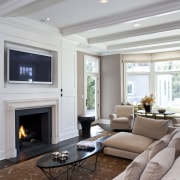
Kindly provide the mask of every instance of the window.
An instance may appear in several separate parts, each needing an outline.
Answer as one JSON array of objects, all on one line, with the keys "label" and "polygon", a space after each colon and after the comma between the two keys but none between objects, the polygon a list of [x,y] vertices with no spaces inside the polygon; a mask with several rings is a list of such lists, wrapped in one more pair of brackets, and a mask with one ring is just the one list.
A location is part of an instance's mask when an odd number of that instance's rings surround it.
[{"label": "window", "polygon": [[154,64],[155,66],[156,80],[157,78],[156,88],[157,104],[160,106],[166,106],[171,107],[176,106],[180,106],[180,61],[168,61],[164,62],[157,62]]},{"label": "window", "polygon": [[153,94],[155,95],[155,107],[165,107],[171,109],[175,108],[179,109],[180,105],[180,61],[161,61],[163,62],[141,63],[125,63],[126,73],[126,83],[127,91],[126,89],[127,95],[126,96],[127,102],[134,104],[136,104],[140,103],[141,98],[152,93]]},{"label": "window", "polygon": [[150,64],[148,63],[126,63],[126,67],[127,77],[126,76],[127,82],[127,102],[134,104],[137,104],[144,96],[144,95],[148,94],[149,90],[150,76]]},{"label": "window", "polygon": [[134,89],[133,84],[134,86],[133,82],[128,82],[127,91],[128,91],[128,95],[133,95],[133,91]]}]

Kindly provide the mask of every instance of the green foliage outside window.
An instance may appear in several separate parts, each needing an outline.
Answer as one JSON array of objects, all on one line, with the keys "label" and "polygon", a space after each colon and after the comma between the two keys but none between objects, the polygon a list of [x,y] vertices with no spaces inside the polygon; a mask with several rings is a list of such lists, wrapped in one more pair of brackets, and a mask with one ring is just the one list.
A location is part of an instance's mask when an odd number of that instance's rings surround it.
[{"label": "green foliage outside window", "polygon": [[87,78],[87,108],[88,110],[96,108],[95,107],[95,95],[94,97],[95,93],[95,81],[93,77],[89,76]]}]

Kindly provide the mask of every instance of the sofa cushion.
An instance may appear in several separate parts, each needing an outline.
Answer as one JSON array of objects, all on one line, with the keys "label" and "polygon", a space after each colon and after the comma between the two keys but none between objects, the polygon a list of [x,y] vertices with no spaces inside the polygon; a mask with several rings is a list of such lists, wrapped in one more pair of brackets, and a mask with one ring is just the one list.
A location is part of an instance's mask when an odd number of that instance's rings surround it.
[{"label": "sofa cushion", "polygon": [[149,151],[147,150],[145,151],[135,158],[131,163],[126,169],[125,171],[125,175],[124,180],[139,180],[139,179],[149,160]]},{"label": "sofa cushion", "polygon": [[163,176],[161,180],[175,180],[179,179],[180,175],[180,171],[179,173],[180,167],[180,157],[178,157],[175,161],[174,163],[167,173]]},{"label": "sofa cushion", "polygon": [[106,146],[119,149],[128,151],[132,152],[141,153],[153,142],[153,139],[147,137],[134,134],[126,132],[121,132],[112,136],[104,141],[103,144]]},{"label": "sofa cushion", "polygon": [[154,156],[148,163],[140,178],[140,180],[159,180],[169,169],[173,163],[175,158],[175,148],[165,148]]},{"label": "sofa cushion", "polygon": [[118,122],[125,123],[129,123],[129,121],[127,117],[121,117],[113,119],[113,122],[120,123]]},{"label": "sofa cushion", "polygon": [[138,116],[139,117],[136,117],[134,125],[132,132],[134,134],[140,135],[155,139],[159,139],[163,137],[163,136],[167,134],[168,128],[168,120],[157,120],[149,118],[142,117]]}]

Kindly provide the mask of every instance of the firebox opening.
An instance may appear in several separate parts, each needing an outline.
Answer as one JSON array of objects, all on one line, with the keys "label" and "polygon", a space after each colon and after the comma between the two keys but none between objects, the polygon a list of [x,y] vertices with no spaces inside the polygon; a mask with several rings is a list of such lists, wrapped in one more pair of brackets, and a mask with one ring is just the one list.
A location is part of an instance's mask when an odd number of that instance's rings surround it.
[{"label": "firebox opening", "polygon": [[15,112],[16,118],[15,116],[16,122],[16,145],[18,156],[21,152],[26,153],[33,151],[36,151],[36,148],[44,147],[44,144],[51,144],[52,134],[52,124],[51,107],[46,107],[44,108],[38,108],[32,109],[18,110]]}]

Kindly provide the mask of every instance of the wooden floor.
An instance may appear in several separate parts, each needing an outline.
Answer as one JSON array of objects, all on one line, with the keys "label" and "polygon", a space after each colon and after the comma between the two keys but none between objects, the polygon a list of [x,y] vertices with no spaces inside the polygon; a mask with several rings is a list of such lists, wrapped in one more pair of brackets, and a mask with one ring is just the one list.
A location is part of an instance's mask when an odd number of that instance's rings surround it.
[{"label": "wooden floor", "polygon": [[79,136],[63,141],[55,145],[45,145],[45,147],[44,148],[36,149],[36,155],[33,155],[33,152],[35,151],[31,150],[28,154],[23,154],[23,151],[20,156],[16,158],[7,159],[0,161],[0,169],[6,167],[10,166],[17,163],[21,162],[43,154],[49,152],[54,151],[56,149],[60,147],[64,147],[70,144],[73,144],[79,142],[81,140],[89,138],[89,137],[93,137],[101,133],[101,131],[105,130],[107,131],[111,131],[109,125],[102,124],[100,125],[93,125],[91,128],[90,134],[84,136],[84,135],[80,129],[79,133]]}]

